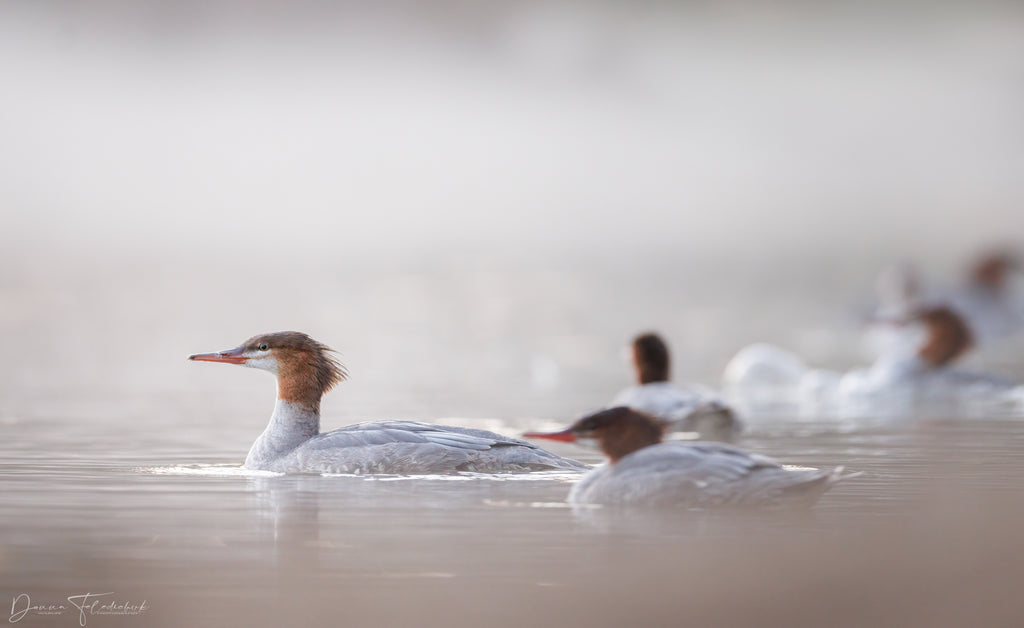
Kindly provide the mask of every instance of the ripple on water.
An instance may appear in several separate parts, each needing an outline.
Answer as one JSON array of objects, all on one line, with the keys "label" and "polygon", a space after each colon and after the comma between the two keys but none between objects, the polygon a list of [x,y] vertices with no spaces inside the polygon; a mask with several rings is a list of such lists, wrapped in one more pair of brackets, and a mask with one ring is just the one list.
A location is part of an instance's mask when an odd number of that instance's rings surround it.
[{"label": "ripple on water", "polygon": [[291,475],[297,477],[347,478],[375,482],[416,481],[434,481],[463,482],[470,481],[513,482],[534,482],[541,481],[572,482],[581,478],[581,473],[558,471],[539,471],[527,473],[493,473],[460,472],[451,474],[419,474],[415,475],[395,474],[350,474],[332,473],[310,474],[288,474],[270,471],[247,469],[239,465],[213,464],[195,464],[152,467],[135,467],[134,472],[150,475],[228,477],[279,477]]},{"label": "ripple on water", "polygon": [[139,473],[153,475],[192,476],[227,477],[278,477],[286,474],[276,472],[246,469],[239,465],[219,465],[195,464],[197,465],[179,465],[163,467],[138,467],[132,470]]}]

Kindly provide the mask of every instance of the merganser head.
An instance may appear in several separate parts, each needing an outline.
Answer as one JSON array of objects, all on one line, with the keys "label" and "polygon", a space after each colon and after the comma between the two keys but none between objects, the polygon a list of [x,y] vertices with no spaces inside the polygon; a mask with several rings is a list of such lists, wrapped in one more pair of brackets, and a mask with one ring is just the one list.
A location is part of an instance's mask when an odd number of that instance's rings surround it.
[{"label": "merganser head", "polygon": [[662,422],[651,416],[624,406],[620,406],[600,411],[582,418],[565,430],[551,433],[527,432],[523,437],[546,439],[567,442],[579,442],[595,441],[612,463],[639,449],[661,442],[665,427]]},{"label": "merganser head", "polygon": [[970,280],[973,285],[987,289],[997,291],[1003,290],[1006,284],[1007,277],[1011,271],[1021,269],[1022,265],[1021,260],[1011,252],[1005,251],[995,251],[981,256],[972,266],[970,272]]},{"label": "merganser head", "polygon": [[278,377],[278,398],[292,402],[319,403],[321,396],[347,377],[345,369],[334,357],[330,348],[301,332],[285,331],[254,336],[236,348],[215,353],[197,354],[190,356],[189,360],[236,364],[269,371]]},{"label": "merganser head", "polygon": [[660,336],[654,333],[644,333],[634,338],[632,345],[632,356],[637,375],[637,379],[640,384],[669,381],[670,357],[667,345]]},{"label": "merganser head", "polygon": [[944,366],[956,359],[969,349],[972,344],[972,336],[970,330],[961,316],[946,306],[940,306],[925,309],[918,312],[915,318],[924,324],[927,336],[924,343],[918,351],[918,356],[924,360],[929,366],[936,368]]}]

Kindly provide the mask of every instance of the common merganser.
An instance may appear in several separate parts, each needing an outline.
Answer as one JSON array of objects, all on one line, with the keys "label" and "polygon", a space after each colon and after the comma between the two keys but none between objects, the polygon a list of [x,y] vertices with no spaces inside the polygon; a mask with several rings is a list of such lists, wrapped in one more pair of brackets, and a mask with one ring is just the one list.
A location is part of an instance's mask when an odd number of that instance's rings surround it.
[{"label": "common merganser", "polygon": [[943,289],[925,291],[918,273],[913,266],[903,263],[894,265],[884,270],[877,279],[875,285],[878,305],[873,315],[869,317],[864,337],[864,346],[871,359],[915,347],[917,341],[912,324],[916,312],[924,308],[941,306],[950,308],[962,318],[970,330],[974,346],[983,349],[1024,329],[1024,302],[1011,290],[1012,271],[1024,269],[1024,265],[1018,255],[1008,250],[995,249],[978,256],[968,269],[965,279],[960,285]]},{"label": "common merganser", "polygon": [[[867,368],[841,373],[808,367],[799,357],[771,345],[757,344],[744,347],[727,365],[723,377],[725,387],[733,398],[748,406],[777,406],[782,402],[808,406],[813,414],[833,406],[842,415],[902,414],[912,411],[922,402],[955,400],[976,401],[988,398],[999,402],[999,396],[1012,391],[1016,384],[1001,376],[958,369],[949,366],[972,346],[972,335],[962,317],[949,307],[939,306],[921,310],[914,315],[911,327],[915,332],[918,343],[896,347]],[[872,403],[884,399],[884,405]]]},{"label": "common merganser", "polygon": [[608,464],[594,469],[573,486],[568,497],[568,502],[614,505],[690,506],[739,506],[789,503],[811,505],[828,489],[843,478],[842,467],[827,470],[785,467],[773,459],[717,443],[662,442],[664,424],[655,418],[627,407],[615,407],[584,417],[563,431],[551,433],[527,433],[523,437],[572,442],[595,441],[608,458]]},{"label": "common merganser", "polygon": [[527,442],[479,429],[437,425],[411,421],[379,421],[357,424],[320,434],[320,403],[322,395],[348,376],[328,347],[299,332],[280,332],[255,336],[234,349],[213,353],[191,355],[188,360],[236,364],[268,371],[277,377],[277,402],[268,426],[251,447],[244,464],[244,468],[289,473],[401,474],[435,474],[465,471],[487,473],[551,470],[581,471],[590,467],[576,461],[558,456]]},{"label": "common merganser", "polygon": [[620,392],[610,406],[626,406],[651,415],[665,422],[669,431],[696,432],[701,439],[731,442],[744,427],[737,415],[712,389],[698,385],[678,387],[670,382],[670,354],[667,345],[661,337],[654,333],[645,333],[634,338],[632,345],[632,360],[636,375],[637,384]]}]

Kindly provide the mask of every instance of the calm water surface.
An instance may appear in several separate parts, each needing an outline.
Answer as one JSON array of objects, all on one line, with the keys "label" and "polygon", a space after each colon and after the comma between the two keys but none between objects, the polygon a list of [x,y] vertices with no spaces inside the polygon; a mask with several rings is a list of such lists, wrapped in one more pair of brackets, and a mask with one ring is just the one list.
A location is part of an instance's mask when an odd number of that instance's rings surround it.
[{"label": "calm water surface", "polygon": [[[794,464],[844,467],[863,474],[834,487],[810,513],[612,510],[566,507],[571,476],[285,477],[243,472],[239,466],[273,408],[274,384],[264,372],[185,361],[189,354],[227,349],[258,333],[298,329],[337,349],[352,377],[323,400],[323,429],[388,418],[457,423],[509,433],[554,428],[607,403],[632,380],[623,351],[636,332],[656,329],[672,345],[674,379],[716,386],[727,361],[749,342],[772,342],[825,369],[864,366],[855,331],[876,273],[897,259],[921,263],[926,284],[954,277],[971,254],[1024,233],[1021,163],[1024,15],[1017,3],[775,3],[766,11],[755,3],[411,3],[149,2],[0,2],[0,190],[0,622],[37,627],[405,626],[980,627],[1024,627],[1024,420],[1019,410],[965,417],[943,407],[900,419],[865,416],[846,421],[782,412],[754,418],[741,446]],[[1024,337],[970,356],[969,366],[1024,380]],[[562,446],[558,452],[597,463],[594,453]]]},{"label": "calm water surface", "polygon": [[[335,345],[351,337],[352,355],[341,346],[355,377],[325,399],[324,429],[367,418],[415,418],[482,427],[510,434],[559,424],[607,401],[630,377],[620,354],[638,319],[661,325],[676,345],[692,340],[698,354],[716,355],[703,366],[679,347],[677,372],[709,382],[750,326],[733,335],[700,320],[716,310],[682,306],[674,292],[568,272],[564,276],[514,273],[390,276],[345,284],[320,308],[335,309],[346,330],[334,329],[318,309],[284,325],[287,312],[246,313],[244,295],[234,311],[214,313],[207,328],[188,306],[216,294],[223,277],[188,283],[172,276],[140,292],[95,292],[96,285],[68,282],[7,290],[52,306],[7,321],[15,350],[28,356],[22,369],[7,364],[0,447],[2,593],[7,604],[24,592],[34,604],[65,604],[62,615],[25,614],[20,625],[73,626],[84,618],[65,598],[91,592],[128,605],[147,604],[141,615],[86,614],[87,625],[272,625],[302,620],[347,625],[507,625],[564,621],[613,626],[642,617],[651,625],[678,625],[682,616],[706,626],[722,622],[817,625],[954,625],[965,608],[1003,626],[1024,611],[1021,602],[1001,588],[1021,574],[1024,552],[1013,531],[1023,520],[1020,476],[1024,468],[1024,422],[1016,417],[836,421],[778,416],[754,419],[742,446],[798,465],[845,466],[864,475],[838,485],[809,513],[619,512],[564,505],[573,475],[397,477],[289,476],[244,472],[238,465],[272,409],[273,383],[261,372],[184,362],[191,352],[225,349],[257,331],[302,326]],[[647,318],[627,306],[611,314],[586,306],[611,290],[658,294]],[[855,351],[836,340],[830,365],[842,365]],[[598,463],[595,453],[564,446],[557,452]]]}]

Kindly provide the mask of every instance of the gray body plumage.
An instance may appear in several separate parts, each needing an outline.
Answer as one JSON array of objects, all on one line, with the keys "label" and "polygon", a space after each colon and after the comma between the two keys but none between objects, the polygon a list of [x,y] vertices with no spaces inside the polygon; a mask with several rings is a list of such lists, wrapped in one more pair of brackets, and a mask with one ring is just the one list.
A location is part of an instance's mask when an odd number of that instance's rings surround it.
[{"label": "gray body plumage", "polygon": [[825,470],[801,468],[786,468],[773,459],[715,443],[692,443],[666,442],[645,447],[622,457],[618,462],[595,468],[571,489],[568,500],[574,503],[590,503],[612,505],[640,504],[662,506],[741,506],[791,502],[812,504],[831,486],[842,478],[841,468]]},{"label": "gray body plumage", "polygon": [[279,423],[275,420],[283,413],[280,401],[279,407],[266,431],[255,443],[246,460],[245,468],[291,473],[396,474],[443,474],[463,471],[487,473],[555,470],[584,471],[590,466],[554,454],[525,441],[507,437],[486,430],[429,424],[411,421],[379,421],[356,424],[321,434],[285,435],[280,428],[302,425],[292,417]]},{"label": "gray body plumage", "polygon": [[487,473],[551,470],[584,471],[589,466],[558,456],[525,441],[506,437],[486,430],[437,425],[408,421],[384,421],[359,424],[320,434],[320,404],[322,396],[346,377],[346,372],[327,346],[300,332],[286,331],[255,336],[233,349],[214,353],[194,354],[189,360],[237,364],[270,372],[277,378],[278,392],[276,405],[268,425],[252,445],[243,468],[287,473],[392,474],[441,474],[465,471]]}]

